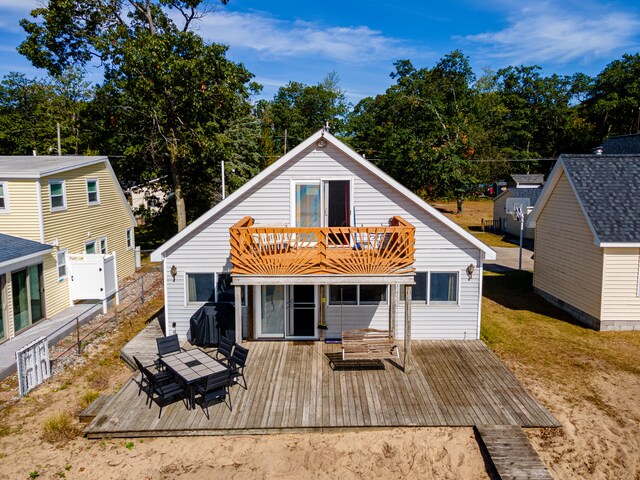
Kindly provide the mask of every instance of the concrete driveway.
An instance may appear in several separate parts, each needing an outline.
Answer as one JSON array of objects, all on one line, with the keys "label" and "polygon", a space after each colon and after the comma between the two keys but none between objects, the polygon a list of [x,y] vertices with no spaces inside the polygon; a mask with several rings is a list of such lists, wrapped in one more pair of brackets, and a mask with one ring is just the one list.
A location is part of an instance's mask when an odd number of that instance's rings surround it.
[{"label": "concrete driveway", "polygon": [[[519,247],[492,247],[496,252],[497,259],[489,261],[490,260],[485,261],[484,266],[485,270],[496,272],[504,272],[518,270],[519,260]],[[533,251],[525,248],[522,248],[522,270],[533,271],[534,266],[533,255]]]}]

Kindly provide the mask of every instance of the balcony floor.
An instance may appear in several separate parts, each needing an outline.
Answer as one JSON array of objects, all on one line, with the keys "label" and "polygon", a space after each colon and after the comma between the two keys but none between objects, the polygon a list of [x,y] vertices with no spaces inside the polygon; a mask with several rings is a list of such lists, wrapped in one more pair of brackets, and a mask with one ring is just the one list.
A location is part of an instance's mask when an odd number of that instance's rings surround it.
[{"label": "balcony floor", "polygon": [[348,369],[331,369],[329,356],[339,354],[340,346],[313,342],[255,342],[245,343],[250,350],[246,372],[248,391],[236,385],[231,390],[233,406],[232,412],[222,403],[209,405],[209,421],[200,408],[190,411],[179,401],[165,407],[159,420],[157,405],[145,406],[145,394],[138,396],[137,374],[105,404],[84,432],[91,438],[202,435],[289,433],[383,427],[498,425],[512,424],[527,427],[557,427],[559,423],[519,382],[504,364],[480,341],[412,341],[414,369],[407,375],[391,361],[383,362],[384,368]]}]

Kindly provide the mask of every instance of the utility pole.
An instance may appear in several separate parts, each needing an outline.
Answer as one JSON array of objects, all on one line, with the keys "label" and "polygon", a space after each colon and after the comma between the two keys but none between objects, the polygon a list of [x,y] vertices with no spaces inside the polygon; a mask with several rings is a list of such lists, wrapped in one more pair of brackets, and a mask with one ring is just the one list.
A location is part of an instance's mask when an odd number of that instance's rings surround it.
[{"label": "utility pole", "polygon": [[221,174],[222,194],[222,198],[224,201],[225,197],[225,163],[223,159],[221,162]]},{"label": "utility pole", "polygon": [[287,129],[285,129],[284,134],[284,154],[288,153],[287,152]]},{"label": "utility pole", "polygon": [[60,124],[61,123],[57,122],[57,146],[58,156],[61,156],[61,139],[60,128]]}]

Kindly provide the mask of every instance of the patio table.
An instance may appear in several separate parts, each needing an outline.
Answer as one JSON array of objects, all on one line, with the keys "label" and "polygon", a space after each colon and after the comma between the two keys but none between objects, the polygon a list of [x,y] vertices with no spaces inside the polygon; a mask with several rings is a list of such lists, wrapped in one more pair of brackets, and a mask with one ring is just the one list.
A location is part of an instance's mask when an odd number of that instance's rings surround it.
[{"label": "patio table", "polygon": [[203,351],[198,348],[161,357],[159,361],[169,369],[188,389],[190,397],[190,408],[195,408],[195,397],[194,392],[196,384],[205,379],[210,375],[216,373],[226,370],[228,367],[219,361],[211,357]]}]

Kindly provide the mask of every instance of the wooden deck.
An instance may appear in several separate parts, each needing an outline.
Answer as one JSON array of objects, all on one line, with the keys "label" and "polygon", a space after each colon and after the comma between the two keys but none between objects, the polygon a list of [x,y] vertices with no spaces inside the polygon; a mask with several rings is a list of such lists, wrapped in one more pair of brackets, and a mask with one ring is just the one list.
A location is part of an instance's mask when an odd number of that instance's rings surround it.
[{"label": "wooden deck", "polygon": [[245,344],[250,350],[246,372],[248,391],[236,385],[232,389],[233,412],[223,404],[211,405],[209,421],[200,408],[188,412],[181,401],[163,408],[162,418],[158,419],[158,406],[154,404],[150,409],[145,406],[145,395],[138,396],[137,374],[109,401],[84,431],[89,438],[197,435],[248,434],[323,431],[380,427],[502,425],[518,425],[522,427],[559,427],[558,421],[528,393],[501,361],[480,341],[414,341],[412,350],[415,368],[407,375],[391,361],[351,368],[347,367],[332,369],[329,361],[332,355],[339,355],[341,345],[329,345],[318,342],[249,342]]},{"label": "wooden deck", "polygon": [[508,480],[554,480],[520,426],[514,425],[484,425],[475,427],[481,440],[490,456],[491,461],[500,479]]}]

